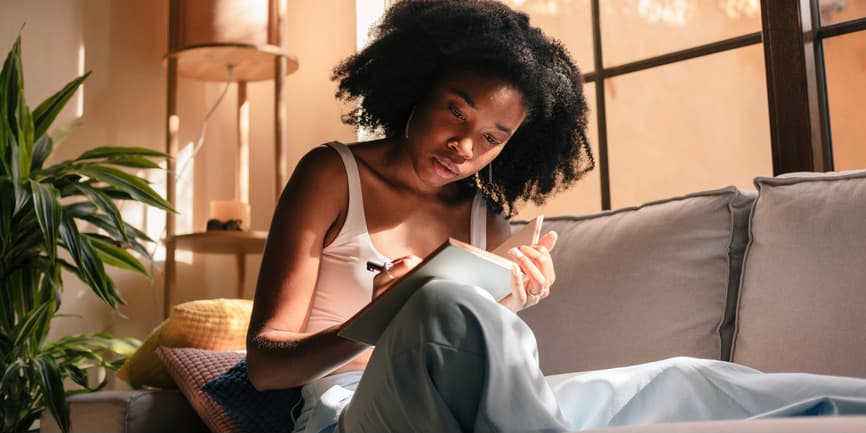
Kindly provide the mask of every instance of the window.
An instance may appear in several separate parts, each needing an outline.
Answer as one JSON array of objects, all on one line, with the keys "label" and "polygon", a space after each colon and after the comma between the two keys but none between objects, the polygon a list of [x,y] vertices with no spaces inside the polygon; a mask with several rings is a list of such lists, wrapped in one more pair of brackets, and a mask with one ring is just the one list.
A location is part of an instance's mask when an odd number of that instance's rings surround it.
[{"label": "window", "polygon": [[[796,171],[866,169],[866,104],[858,103],[866,98],[866,0],[499,0],[528,14],[547,34],[564,42],[585,75],[585,92],[591,105],[591,143],[597,159],[597,169],[577,186],[555,197],[552,215],[615,208],[700,190],[732,185],[751,189],[753,177]],[[539,210],[530,205],[517,216],[533,216]]]},{"label": "window", "polygon": [[[773,174],[763,53],[760,43],[761,18],[759,0],[582,0],[506,0],[508,4],[529,14],[532,21],[570,48],[587,81],[586,92],[593,92],[596,129],[594,147],[597,151],[599,186],[598,202],[592,204],[596,210],[624,207],[666,197],[733,184],[751,189],[753,176]],[[585,194],[579,198],[587,201],[591,197]]]},{"label": "window", "polygon": [[[534,23],[570,47],[587,80],[586,92],[594,92],[597,150],[601,209],[617,208],[684,193],[732,184],[752,189],[752,177],[794,171],[866,168],[866,129],[861,126],[866,116],[866,105],[858,104],[866,95],[866,0],[501,0],[529,14]],[[587,31],[591,31],[592,54],[587,47]]]},{"label": "window", "polygon": [[826,80],[826,102],[830,145],[828,146],[832,163],[828,168],[841,171],[866,168],[866,128],[863,123],[866,118],[866,107],[863,103],[866,98],[866,29],[866,0],[821,0],[818,36],[819,45],[817,49],[821,51],[824,62],[824,76]]}]

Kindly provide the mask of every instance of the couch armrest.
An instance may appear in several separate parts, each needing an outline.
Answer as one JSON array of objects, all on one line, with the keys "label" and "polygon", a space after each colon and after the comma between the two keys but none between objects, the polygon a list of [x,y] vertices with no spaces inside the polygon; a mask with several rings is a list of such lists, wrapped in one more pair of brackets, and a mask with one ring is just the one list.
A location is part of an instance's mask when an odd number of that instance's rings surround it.
[{"label": "couch armrest", "polygon": [[[106,391],[76,395],[69,397],[71,432],[114,432],[135,433],[177,431],[201,433],[210,432],[194,411],[186,399],[179,391],[165,390],[148,390],[144,391]],[[40,421],[40,431],[44,433],[61,431],[50,412],[45,410]]]}]

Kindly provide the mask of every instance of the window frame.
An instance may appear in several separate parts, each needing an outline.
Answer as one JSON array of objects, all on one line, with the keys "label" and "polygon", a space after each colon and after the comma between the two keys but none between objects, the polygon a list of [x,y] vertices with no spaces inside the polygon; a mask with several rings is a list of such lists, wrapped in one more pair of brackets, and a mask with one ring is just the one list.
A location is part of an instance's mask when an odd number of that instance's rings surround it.
[{"label": "window frame", "polygon": [[602,209],[608,211],[611,207],[606,108],[604,80],[617,76],[761,43],[764,48],[773,171],[774,175],[797,171],[833,171],[832,147],[823,54],[823,39],[866,30],[866,17],[826,26],[820,26],[820,0],[761,0],[761,31],[746,34],[624,64],[604,67],[601,34],[600,0],[591,0],[593,51],[593,71],[584,75],[584,81],[595,83],[598,142],[597,164],[600,176]]}]

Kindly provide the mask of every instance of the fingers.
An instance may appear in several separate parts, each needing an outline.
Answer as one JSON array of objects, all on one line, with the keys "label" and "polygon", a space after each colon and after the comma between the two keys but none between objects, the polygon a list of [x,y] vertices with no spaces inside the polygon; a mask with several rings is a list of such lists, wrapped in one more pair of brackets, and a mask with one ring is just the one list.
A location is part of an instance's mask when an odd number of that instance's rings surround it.
[{"label": "fingers", "polygon": [[508,251],[513,261],[517,263],[529,279],[525,286],[529,295],[538,295],[544,297],[548,295],[550,287],[555,280],[555,273],[553,265],[548,249],[543,245],[538,245],[533,247],[527,246],[522,246]]},{"label": "fingers", "polygon": [[549,289],[553,284],[555,280],[555,272],[552,259],[548,250],[544,245],[540,245],[534,248],[527,246],[521,246],[520,251],[530,258],[544,277],[542,282],[541,280],[535,281],[545,290]]},{"label": "fingers", "polygon": [[517,305],[522,306],[526,304],[528,300],[528,296],[524,284],[524,276],[518,265],[512,265],[512,291],[511,296],[517,301]]},{"label": "fingers", "polygon": [[407,273],[421,262],[421,258],[414,255],[409,255],[394,260],[385,264],[383,271],[378,273],[373,279],[374,293],[374,298],[380,294],[395,281]]},{"label": "fingers", "polygon": [[543,246],[549,251],[554,249],[554,247],[558,239],[558,233],[554,231],[549,231],[542,236],[539,240],[538,245]]},{"label": "fingers", "polygon": [[546,279],[541,271],[543,264],[536,262],[538,256],[536,251],[530,247],[523,246],[510,249],[508,252],[511,256],[511,259],[515,261],[529,278],[530,282],[528,289],[530,295],[537,295],[539,291],[538,289],[546,285]]}]

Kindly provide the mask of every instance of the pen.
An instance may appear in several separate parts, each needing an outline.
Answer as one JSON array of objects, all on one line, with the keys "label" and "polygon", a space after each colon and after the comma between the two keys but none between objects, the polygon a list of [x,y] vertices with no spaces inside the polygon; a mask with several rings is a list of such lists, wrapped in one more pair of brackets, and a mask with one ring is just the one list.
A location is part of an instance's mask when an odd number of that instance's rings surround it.
[{"label": "pen", "polygon": [[390,269],[392,264],[393,263],[389,262],[382,264],[375,262],[371,261],[367,261],[366,269],[371,272],[381,272]]}]

